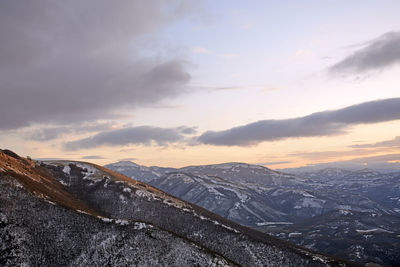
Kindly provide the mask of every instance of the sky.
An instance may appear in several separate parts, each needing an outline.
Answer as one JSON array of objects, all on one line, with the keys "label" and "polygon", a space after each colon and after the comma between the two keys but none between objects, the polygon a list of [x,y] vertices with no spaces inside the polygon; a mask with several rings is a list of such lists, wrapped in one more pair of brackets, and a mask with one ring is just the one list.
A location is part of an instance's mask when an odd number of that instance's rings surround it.
[{"label": "sky", "polygon": [[400,161],[400,24],[398,1],[257,1],[123,0],[119,1],[93,0],[50,1],[2,0],[0,6],[0,146],[36,158],[58,158],[87,161],[102,164],[128,159],[139,164],[178,167],[236,161],[262,165],[276,169],[337,162],[357,162],[365,166],[378,163],[398,166]]}]

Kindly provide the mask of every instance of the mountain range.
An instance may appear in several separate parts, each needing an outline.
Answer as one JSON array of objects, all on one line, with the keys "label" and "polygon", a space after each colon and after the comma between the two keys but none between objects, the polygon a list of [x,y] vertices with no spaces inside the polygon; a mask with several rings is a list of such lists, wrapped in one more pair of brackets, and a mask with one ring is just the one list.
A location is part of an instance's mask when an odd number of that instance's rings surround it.
[{"label": "mountain range", "polygon": [[144,181],[155,187],[179,198],[202,207],[237,223],[281,238],[323,253],[335,255],[361,264],[376,263],[389,266],[400,266],[400,256],[398,252],[400,245],[400,172],[382,173],[370,169],[354,170],[331,168],[294,174],[280,172],[261,166],[242,163],[230,163],[185,167],[180,169],[156,167],[145,167],[127,161],[106,165],[106,167],[136,179]]},{"label": "mountain range", "polygon": [[[34,161],[28,158],[23,158],[8,150],[1,150],[0,155],[0,266],[174,266],[350,266],[354,264],[298,246],[261,232],[235,223],[198,206],[177,198],[156,188],[103,167],[91,163],[59,160],[51,161]],[[159,172],[154,171],[154,175],[158,177]]]}]

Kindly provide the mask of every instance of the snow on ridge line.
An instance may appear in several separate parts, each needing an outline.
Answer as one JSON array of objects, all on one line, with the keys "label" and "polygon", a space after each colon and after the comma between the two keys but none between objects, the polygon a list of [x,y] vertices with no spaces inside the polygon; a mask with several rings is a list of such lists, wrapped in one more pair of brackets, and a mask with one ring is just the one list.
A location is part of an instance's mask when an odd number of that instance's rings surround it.
[{"label": "snow on ridge line", "polygon": [[135,230],[139,230],[149,228],[154,228],[154,226],[150,224],[143,222],[131,221],[123,219],[114,219],[106,217],[100,216],[96,216],[96,217],[104,222],[109,223],[114,223],[123,226],[129,225],[133,226]]},{"label": "snow on ridge line", "polygon": [[211,222],[215,224],[215,225],[219,225],[222,226],[222,227],[227,229],[236,233],[240,233],[239,231],[231,227],[214,220],[211,219],[198,214],[195,212],[192,213],[197,217],[198,217],[202,220],[206,220]]},{"label": "snow on ridge line", "polygon": [[[174,200],[176,199],[162,198],[161,202],[169,206],[173,206],[185,212],[193,213],[195,216],[199,217],[203,220],[207,220],[212,222],[216,225],[220,225],[223,227],[236,233],[239,233],[239,231],[231,227],[214,220],[199,215],[189,206],[185,202],[177,203]],[[137,195],[137,196],[149,199],[150,200],[154,200],[161,201],[155,193],[125,182],[126,181],[116,181],[127,185],[121,190],[124,192]],[[88,171],[81,171],[85,175],[84,179],[90,179],[92,175],[102,171],[100,170],[90,164],[86,163],[78,162],[53,162],[52,166],[53,165],[60,165],[69,166],[70,163],[73,164],[82,169],[86,169]],[[97,216],[97,217],[105,222],[115,223],[121,225],[128,225],[130,221],[124,220],[117,220],[105,217]],[[133,193],[131,188],[136,188],[135,193]],[[80,210],[76,210],[81,213],[89,214]],[[145,226],[136,226],[141,229]]]},{"label": "snow on ridge line", "polygon": [[88,170],[84,173],[86,173],[84,179],[89,177],[89,176],[97,173],[101,171],[100,170],[90,164],[85,163],[77,162],[75,165],[80,168],[84,170],[84,169]]},{"label": "snow on ridge line", "polygon": [[[103,171],[89,163],[75,162],[56,162],[62,165],[69,164],[73,164],[86,171],[80,171],[84,175],[83,179],[95,180],[96,182],[99,178],[95,177]],[[125,181],[115,181],[118,183],[122,183],[126,185],[121,191],[132,194],[132,188],[136,188],[135,193],[138,197],[146,198],[149,200],[159,200],[157,194],[146,189],[140,188]],[[177,202],[168,198],[161,201],[165,204],[176,207],[181,209],[187,207],[185,203],[181,203],[181,201]],[[107,187],[107,180],[106,182],[103,187]]]},{"label": "snow on ridge line", "polygon": [[380,228],[373,228],[375,229],[362,230],[356,229],[356,232],[361,234],[374,233],[394,233],[394,232]]},{"label": "snow on ridge line", "polygon": [[84,211],[77,209],[76,211],[83,214],[90,215],[92,215]]}]

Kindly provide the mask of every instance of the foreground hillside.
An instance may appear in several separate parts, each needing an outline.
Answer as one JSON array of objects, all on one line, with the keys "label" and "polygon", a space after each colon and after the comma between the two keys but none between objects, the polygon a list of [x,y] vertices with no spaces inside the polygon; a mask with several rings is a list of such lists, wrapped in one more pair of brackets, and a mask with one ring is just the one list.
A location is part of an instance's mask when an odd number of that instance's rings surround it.
[{"label": "foreground hillside", "polygon": [[328,169],[313,173],[294,175],[277,172],[261,166],[238,163],[228,163],[212,165],[194,166],[177,169],[141,166],[130,162],[121,162],[107,165],[107,167],[140,180],[144,177],[149,184],[173,195],[202,207],[238,223],[279,237],[320,252],[338,256],[362,264],[377,263],[389,266],[400,266],[400,255],[397,250],[400,245],[400,173],[384,174],[370,170],[351,171],[336,169]]},{"label": "foreground hillside", "polygon": [[346,265],[346,263],[312,252],[250,229],[237,225],[218,216],[166,194],[154,188],[96,165],[79,162],[57,161],[37,163],[20,157],[9,151],[0,151],[0,265],[5,266],[27,265],[44,266],[101,266],[105,265],[120,266],[133,265],[200,266],[309,266]]}]

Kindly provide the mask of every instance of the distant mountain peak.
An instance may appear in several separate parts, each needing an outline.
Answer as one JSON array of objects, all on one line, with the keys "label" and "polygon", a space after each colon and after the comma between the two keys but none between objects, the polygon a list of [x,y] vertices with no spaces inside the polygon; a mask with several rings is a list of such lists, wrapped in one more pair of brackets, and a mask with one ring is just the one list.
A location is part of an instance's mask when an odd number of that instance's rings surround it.
[{"label": "distant mountain peak", "polygon": [[240,162],[228,162],[224,163],[211,164],[203,165],[193,165],[182,168],[183,169],[195,169],[195,168],[199,169],[204,168],[220,169],[224,169],[243,168],[253,169],[266,170],[271,172],[275,172],[275,171],[266,167],[259,165],[246,163]]},{"label": "distant mountain peak", "polygon": [[115,163],[110,163],[113,165],[117,167],[138,167],[142,166],[131,161],[125,160],[122,161],[119,161]]}]

